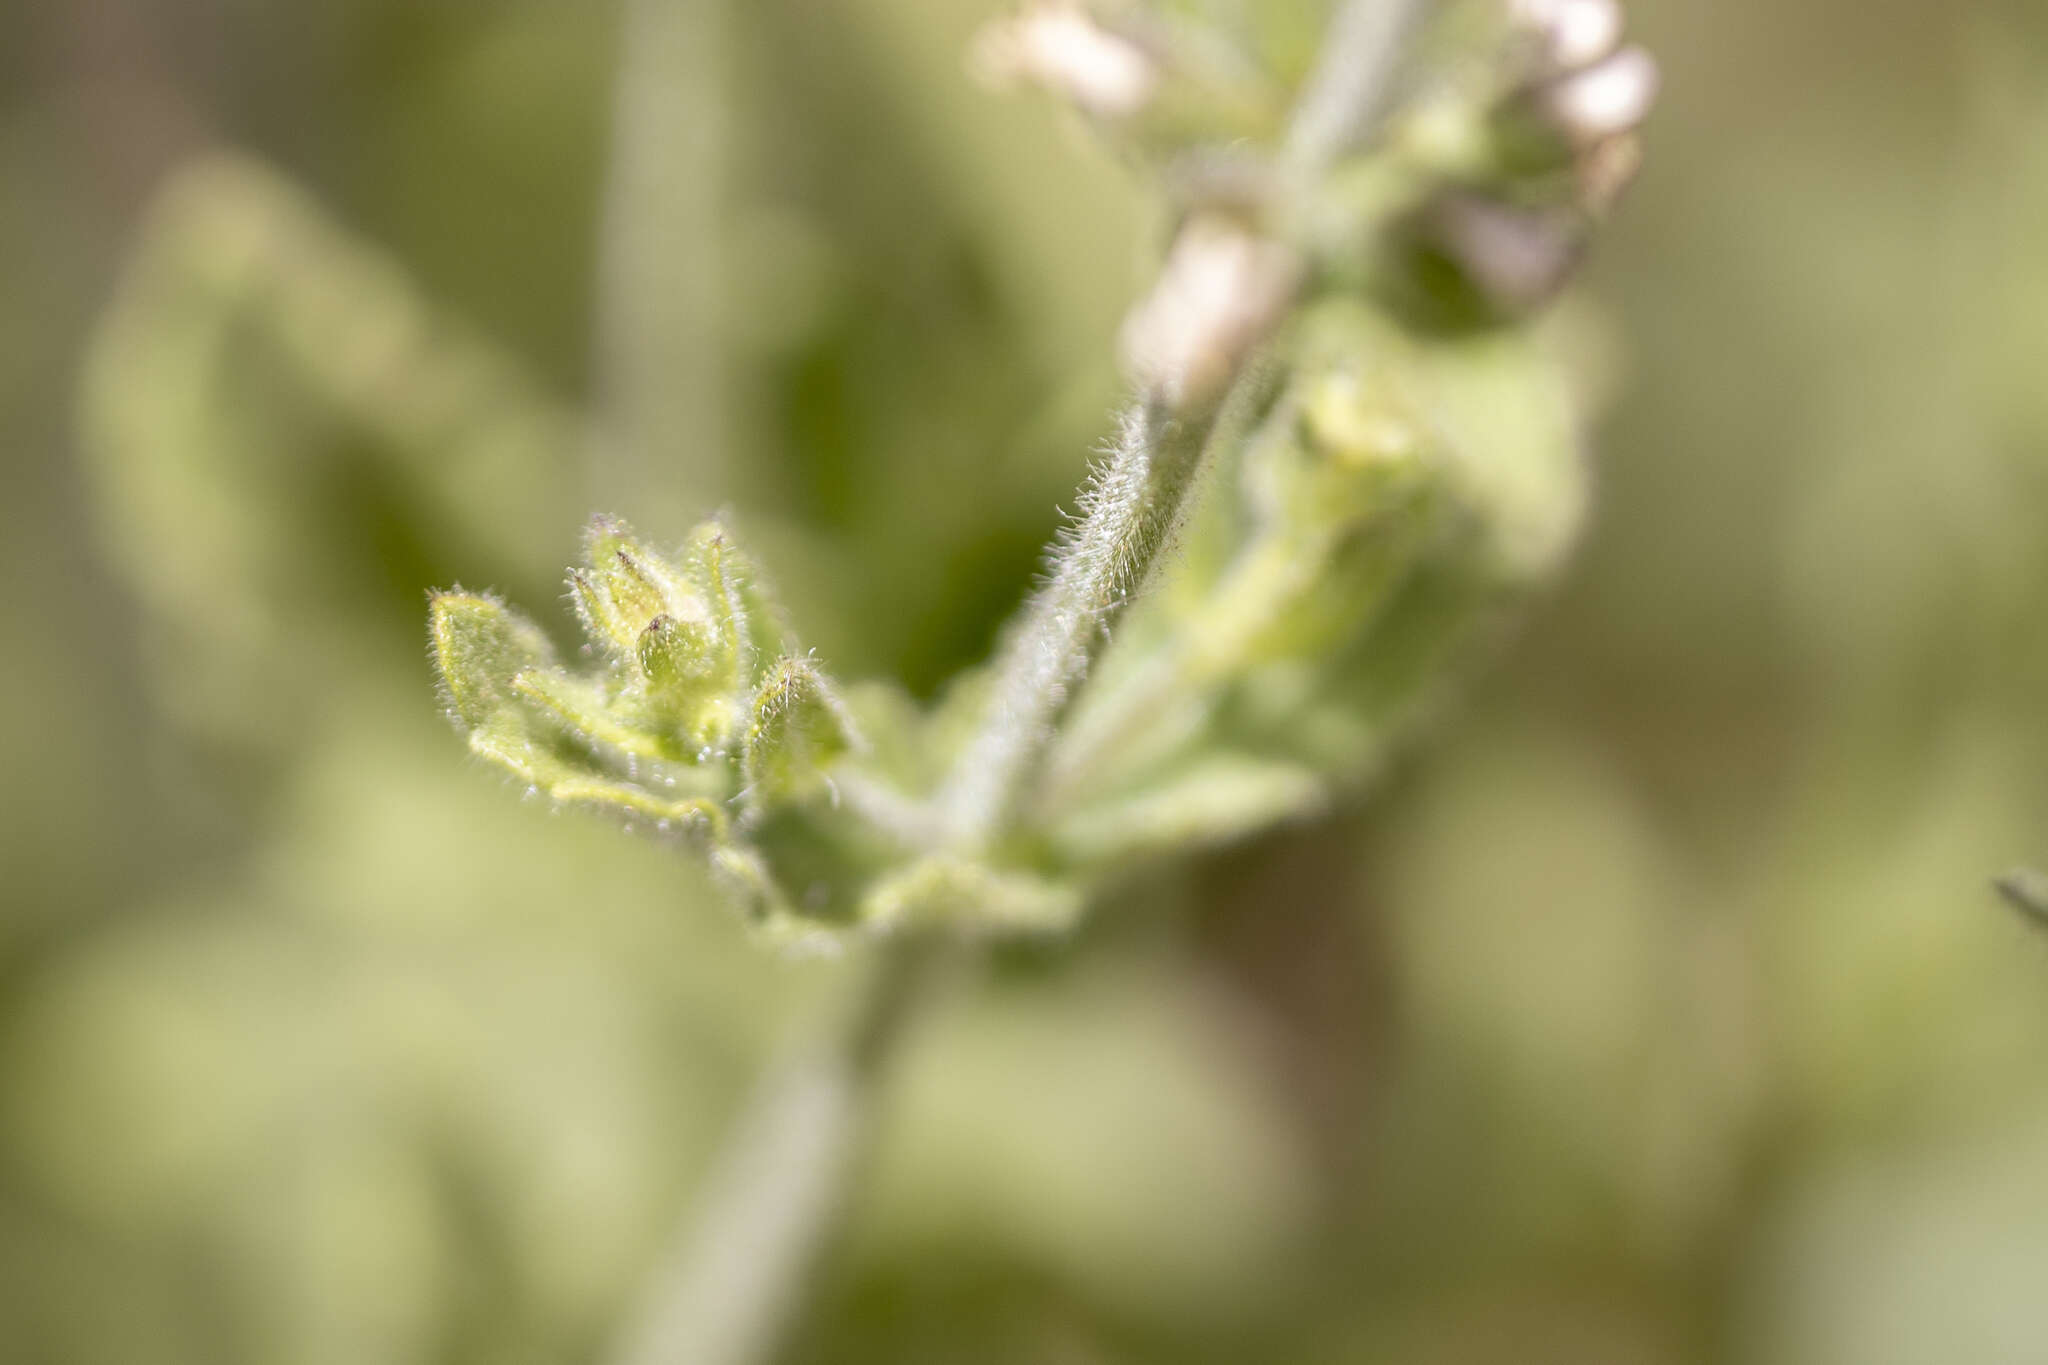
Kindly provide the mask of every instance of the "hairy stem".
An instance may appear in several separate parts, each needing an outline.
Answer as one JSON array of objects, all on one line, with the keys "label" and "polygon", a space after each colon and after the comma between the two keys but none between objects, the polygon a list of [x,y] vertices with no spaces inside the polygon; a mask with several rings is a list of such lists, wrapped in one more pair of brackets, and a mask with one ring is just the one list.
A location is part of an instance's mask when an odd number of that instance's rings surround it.
[{"label": "hairy stem", "polygon": [[1210,692],[1229,663],[1243,656],[1258,633],[1283,613],[1324,566],[1318,556],[1269,537],[1246,548],[1194,624],[1164,645],[1118,687],[1092,700],[1050,756],[1041,802],[1047,810],[1058,810],[1081,795],[1132,746],[1144,738],[1149,723],[1178,715],[1183,708]]},{"label": "hairy stem", "polygon": [[882,1082],[925,997],[944,948],[922,939],[905,938],[888,942],[846,1006],[790,1048],[763,1078],[707,1180],[696,1217],[654,1276],[638,1317],[625,1334],[615,1365],[762,1365],[772,1360],[801,1315],[798,1310],[837,1226],[853,1176],[867,1148]]},{"label": "hairy stem", "polygon": [[1108,639],[1109,632],[1173,530],[1198,472],[1202,449],[1215,423],[1214,415],[1178,416],[1157,399],[1139,401],[1125,416],[1117,443],[1097,470],[1083,499],[1083,518],[1062,545],[1048,583],[1032,600],[1003,650],[985,721],[964,749],[940,802],[955,840],[966,847],[979,846],[1004,828],[1032,777],[1075,686]]},{"label": "hairy stem", "polygon": [[[1142,395],[1125,419],[1116,446],[1093,477],[1080,526],[1062,543],[1047,585],[1030,603],[1001,655],[985,720],[963,751],[939,798],[954,845],[975,850],[1002,836],[1023,804],[1054,739],[1059,720],[1122,613],[1181,519],[1225,395],[1237,384],[1251,355],[1278,324],[1301,284],[1299,266],[1283,246],[1248,242],[1197,218],[1185,224],[1157,287],[1126,324],[1125,345]],[[1389,94],[1393,65],[1421,0],[1349,0],[1333,21],[1322,60],[1298,104],[1285,143],[1285,163],[1295,196],[1309,194],[1327,167],[1370,131]]]},{"label": "hairy stem", "polygon": [[[1048,580],[1006,639],[984,720],[943,785],[935,808],[948,843],[972,851],[1002,837],[1034,783],[1072,696],[1179,526],[1221,416],[1271,384],[1250,360],[1278,325],[1301,285],[1299,265],[1289,250],[1196,220],[1184,226],[1160,283],[1127,325],[1125,342],[1138,393],[1083,497],[1081,521],[1060,543]],[[768,1076],[714,1171],[700,1217],[662,1271],[619,1359],[620,1365],[764,1365],[779,1347],[835,1226],[871,1126],[879,1081],[901,1043],[939,945],[914,936],[889,943],[844,1024],[787,1056]],[[1369,128],[1385,95],[1393,59],[1418,0],[1351,0],[1333,26],[1328,52],[1298,110],[1287,144],[1287,164],[1298,184],[1308,185]],[[657,364],[656,332],[622,327],[619,353]],[[630,70],[621,93],[622,109],[634,98]],[[634,7],[660,6],[664,0],[627,0]]]}]

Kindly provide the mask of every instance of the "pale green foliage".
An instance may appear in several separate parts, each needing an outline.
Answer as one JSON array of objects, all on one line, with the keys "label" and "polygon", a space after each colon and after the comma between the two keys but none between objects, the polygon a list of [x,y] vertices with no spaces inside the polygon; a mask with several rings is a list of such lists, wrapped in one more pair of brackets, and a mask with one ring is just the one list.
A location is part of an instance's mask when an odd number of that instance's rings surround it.
[{"label": "pale green foliage", "polygon": [[521,680],[528,674],[552,671],[553,652],[542,632],[491,597],[449,592],[435,599],[432,615],[433,642],[452,715],[472,730],[488,727],[499,711],[519,705]]},{"label": "pale green foliage", "polygon": [[1573,539],[1585,492],[1571,384],[1525,321],[1560,285],[1633,158],[1635,112],[1611,97],[1590,117],[1569,99],[1571,83],[1600,61],[1648,65],[1636,52],[1572,52],[1542,17],[1505,24],[1497,7],[1449,7],[1417,35],[1403,5],[1339,6],[1326,53],[1284,5],[1254,25],[1207,6],[1032,6],[992,29],[979,55],[987,72],[1048,87],[1158,175],[1181,220],[1155,289],[1131,313],[1123,339],[1134,397],[1034,595],[983,676],[966,679],[932,717],[883,686],[846,696],[790,635],[754,567],[715,522],[670,557],[600,517],[568,586],[600,668],[582,676],[555,667],[530,626],[490,599],[446,594],[434,602],[436,654],[455,716],[475,750],[552,799],[610,808],[631,823],[693,834],[752,919],[796,935],[824,928],[1041,932],[1066,927],[1105,879],[1130,863],[1233,839],[1324,808],[1379,764],[1516,597],[1549,577]]},{"label": "pale green foliage", "polygon": [[[154,209],[87,362],[81,408],[82,443],[102,506],[106,546],[145,608],[151,655],[164,665],[170,706],[191,729],[241,750],[272,748],[303,722],[297,698],[321,685],[331,651],[349,647],[333,633],[293,628],[277,602],[314,578],[302,530],[317,519],[304,488],[369,459],[373,473],[459,535],[466,549],[502,563],[552,519],[569,490],[577,420],[478,330],[430,305],[399,262],[333,223],[303,191],[247,159],[222,154],[179,172]],[[340,413],[374,439],[351,447],[332,440],[325,415]]]},{"label": "pale green foliage", "polygon": [[[859,1243],[805,1359],[1487,1360],[1744,1358],[1833,1362],[2031,1359],[2043,1241],[2044,941],[1985,885],[1990,870],[2044,852],[2043,454],[2048,452],[2048,114],[2038,41],[1994,27],[1972,68],[1955,40],[1989,15],[1923,6],[1905,27],[1838,1],[1799,18],[1749,0],[1670,49],[1688,97],[1654,139],[1658,176],[1607,278],[1630,320],[1631,409],[1608,444],[1598,557],[1534,649],[1380,809],[1146,890],[1148,911],[1194,909],[1201,932],[1123,933],[950,1000],[894,1084],[881,1178],[861,1176]],[[573,662],[554,599],[582,510],[607,505],[667,525],[638,498],[581,492],[581,443],[524,381],[461,397],[480,335],[551,363],[536,333],[579,334],[579,257],[528,236],[522,213],[586,216],[590,13],[547,5],[437,10],[438,59],[383,40],[330,68],[315,14],[244,5],[221,12],[238,51],[268,9],[323,89],[249,89],[239,124],[314,160],[341,218],[246,164],[179,174],[102,336],[84,426],[103,533],[132,612],[73,554],[70,477],[35,490],[36,431],[20,431],[15,748],[27,795],[13,818],[7,1164],[17,1175],[6,1355],[33,1360],[595,1359],[588,1326],[613,1314],[785,1010],[853,973],[756,959],[702,902],[690,858],[578,811],[555,817],[460,749],[425,695],[421,582],[488,582],[532,609]],[[909,293],[926,260],[998,260],[971,288],[1036,310],[997,327],[965,303],[891,346],[870,292],[818,320],[829,273],[765,298],[777,252],[728,274],[743,315],[829,331],[813,354],[901,357],[852,377],[891,417],[847,435],[862,506],[824,552],[808,523],[814,445],[755,433],[724,454],[759,484],[719,485],[695,442],[652,446],[647,459],[697,503],[737,496],[810,635],[845,672],[848,602],[888,603],[860,652],[919,676],[988,595],[938,600],[963,543],[1012,535],[1051,501],[1104,398],[1020,441],[1020,398],[1101,366],[1073,301],[1130,259],[1121,214],[1102,224],[1093,163],[1045,193],[1058,140],[1004,138],[1036,117],[961,90],[954,46],[901,42],[959,7],[910,3],[736,7],[756,60],[740,93],[748,195],[808,193],[794,222],[880,293]],[[1044,794],[1044,886],[1326,804],[1339,751],[1370,756],[1442,690],[1424,627],[1476,582],[1438,545],[1315,705],[1279,664],[1127,739],[1167,767]],[[69,357],[46,290],[107,287],[96,256],[119,227],[35,89],[7,149],[20,279],[14,397],[51,402]],[[1251,532],[1233,436],[1170,553],[1062,723],[1060,746],[1213,597]],[[928,792],[977,720],[987,678],[968,675],[929,718],[886,683],[846,681],[869,751],[832,772],[844,803],[911,836],[921,809],[861,788],[862,773]],[[145,704],[270,732],[270,762],[228,849],[193,833],[223,784]],[[1497,548],[1533,569],[1581,483],[1502,458],[1537,513]],[[1297,73],[1320,34],[1284,0],[1185,0],[1177,12],[1294,27]],[[402,502],[395,567],[332,488],[375,480]],[[1256,759],[1191,734],[1186,718],[1286,733],[1314,761]],[[850,225],[806,178],[810,154],[889,206]],[[469,238],[462,259],[516,263],[493,289],[449,267],[420,221]],[[715,853],[730,888],[772,896],[767,854]],[[1484,412],[1447,396],[1436,410],[1478,449],[1505,451]],[[961,884],[937,854],[885,874],[917,890]],[[1548,415],[1568,405],[1545,368],[1506,365]],[[432,389],[451,423],[402,425],[408,394]],[[932,353],[958,355],[981,387],[948,397]],[[956,482],[921,503],[929,461],[942,445]],[[906,111],[850,135],[835,107]],[[653,234],[670,272],[697,268],[676,236]],[[1407,366],[1361,354],[1364,392]],[[252,222],[270,245],[215,268]],[[732,367],[736,396],[762,385],[753,352]],[[480,315],[481,333],[420,302],[430,295]],[[503,183],[527,150],[554,171]]]},{"label": "pale green foliage", "polygon": [[[1157,286],[1125,329],[1133,400],[1034,596],[988,669],[962,678],[929,715],[885,683],[842,689],[798,643],[760,570],[714,522],[669,553],[600,518],[568,586],[596,667],[558,667],[540,630],[491,597],[447,593],[433,605],[435,655],[451,711],[474,752],[537,794],[696,843],[754,920],[800,934],[853,927],[1055,928],[1131,861],[1177,854],[1324,808],[1374,770],[1520,593],[1548,578],[1573,538],[1584,493],[1573,388],[1526,315],[1562,282],[1633,144],[1629,129],[1571,130],[1545,100],[1575,75],[1491,5],[1448,6],[1412,35],[1394,99],[1347,110],[1343,80],[1318,67],[1325,7],[1186,4],[1027,9],[1084,25],[1136,65],[1138,102],[1111,110],[1060,66],[1065,49],[993,45],[1017,73],[1065,97],[1157,180],[1182,226]],[[522,545],[551,523],[567,489],[506,476],[510,463],[571,469],[584,438],[516,367],[421,301],[395,264],[336,230],[297,192],[254,167],[223,160],[191,173],[169,196],[95,357],[89,434],[110,467],[159,471],[150,489],[113,484],[114,541],[130,556],[217,521],[176,577],[138,571],[169,649],[194,666],[185,706],[221,734],[289,730],[295,697],[320,684],[320,640],[282,652],[260,586],[293,572],[295,546],[233,510],[264,478],[266,452],[291,435],[266,408],[185,402],[257,356],[283,358],[297,385],[376,432],[399,480],[484,552]],[[211,716],[209,669],[240,677],[262,666],[275,715]],[[132,458],[165,447],[177,462]]]},{"label": "pale green foliage", "polygon": [[857,745],[852,721],[829,680],[809,661],[801,658],[784,658],[769,671],[754,694],[748,715],[743,766],[746,799],[756,810],[778,800],[803,797],[816,791],[824,783],[823,768]]},{"label": "pale green foliage", "polygon": [[803,805],[821,795],[824,766],[858,743],[852,719],[828,680],[803,656],[764,657],[754,640],[784,641],[759,576],[720,523],[705,524],[673,559],[645,546],[624,523],[599,517],[589,529],[584,564],[571,572],[569,588],[600,667],[588,675],[561,668],[536,626],[494,598],[456,591],[435,595],[430,614],[435,661],[454,721],[468,733],[471,749],[555,800],[610,810],[628,821],[705,841],[718,855],[716,865],[755,892],[748,899],[764,912],[782,902],[743,831],[776,804]]}]

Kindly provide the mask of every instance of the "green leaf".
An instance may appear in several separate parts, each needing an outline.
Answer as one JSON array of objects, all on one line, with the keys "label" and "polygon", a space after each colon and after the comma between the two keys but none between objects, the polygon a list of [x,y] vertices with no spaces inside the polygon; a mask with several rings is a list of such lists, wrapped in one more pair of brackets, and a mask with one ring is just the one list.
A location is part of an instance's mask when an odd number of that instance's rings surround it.
[{"label": "green leaf", "polygon": [[856,744],[850,715],[830,683],[807,658],[784,658],[768,671],[753,699],[743,752],[743,776],[747,801],[756,810],[774,800],[805,797],[823,784],[823,768]]},{"label": "green leaf", "polygon": [[537,626],[493,597],[456,591],[434,594],[430,607],[430,626],[435,662],[452,715],[468,730],[486,724],[499,710],[516,705],[519,699],[514,682],[523,671],[550,668],[554,658],[551,645]]},{"label": "green leaf", "polygon": [[625,619],[614,607],[610,595],[587,568],[571,568],[568,579],[573,604],[586,634],[593,642],[606,646],[615,656],[630,648],[635,636]]},{"label": "green leaf", "polygon": [[741,589],[744,561],[723,523],[713,518],[694,529],[681,556],[683,570],[703,604],[711,643],[721,670],[736,685],[752,651],[750,614]]},{"label": "green leaf", "polygon": [[1317,812],[1328,803],[1326,781],[1305,765],[1222,754],[1197,761],[1179,775],[1124,798],[1082,807],[1060,823],[1052,833],[1053,847],[1063,860],[1074,866],[1094,867],[1128,859],[1174,853],[1238,839],[1276,824]]},{"label": "green leaf", "polygon": [[556,670],[530,670],[516,677],[514,686],[519,695],[590,746],[615,753],[623,758],[675,762],[693,761],[695,752],[679,743],[674,735],[655,723],[628,697],[610,695],[602,683]]},{"label": "green leaf", "polygon": [[775,590],[757,563],[734,543],[728,541],[726,547],[728,570],[753,657],[750,668],[759,668],[765,662],[800,653],[796,633]]},{"label": "green leaf", "polygon": [[930,857],[884,876],[872,886],[862,902],[861,919],[878,930],[897,931],[948,928],[999,934],[1060,934],[1072,929],[1085,903],[1077,887],[1020,873],[998,871],[979,862],[947,857]]},{"label": "green leaf", "polygon": [[729,822],[719,803],[702,796],[678,798],[663,797],[612,776],[565,753],[557,739],[516,709],[502,709],[490,723],[470,733],[470,749],[475,753],[512,773],[534,791],[564,804],[591,806],[632,821],[645,821],[657,831],[696,835],[716,844],[728,838]]},{"label": "green leaf", "polygon": [[593,518],[585,539],[586,568],[571,572],[572,593],[586,629],[593,639],[609,646],[615,657],[632,660],[640,637],[654,619],[660,616],[703,616],[707,612],[681,571],[639,540],[625,522],[606,516]]},{"label": "green leaf", "polygon": [[617,623],[636,636],[652,618],[675,610],[679,593],[666,568],[655,554],[631,540],[622,523],[602,521],[592,528],[587,558],[594,581],[607,597]]},{"label": "green leaf", "polygon": [[715,849],[710,858],[711,869],[728,896],[735,902],[746,920],[757,928],[793,918],[793,912],[767,864],[756,849],[740,844],[728,844]]},{"label": "green leaf", "polygon": [[636,655],[650,707],[669,717],[673,730],[701,749],[722,747],[730,735],[738,702],[735,695],[738,681],[735,655],[711,623],[702,619],[681,619],[664,614],[653,619],[639,638]]},{"label": "green leaf", "polygon": [[733,676],[712,624],[701,617],[679,617],[663,612],[649,620],[635,641],[634,656],[651,694],[693,698],[702,692],[730,686]]}]

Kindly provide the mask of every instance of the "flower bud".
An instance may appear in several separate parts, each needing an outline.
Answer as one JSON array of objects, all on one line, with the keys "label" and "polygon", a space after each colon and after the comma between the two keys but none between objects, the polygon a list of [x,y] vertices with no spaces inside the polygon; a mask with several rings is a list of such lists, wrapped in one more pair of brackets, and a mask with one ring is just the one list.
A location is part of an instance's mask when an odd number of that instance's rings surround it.
[{"label": "flower bud", "polygon": [[1150,102],[1160,82],[1156,62],[1137,44],[1104,28],[1074,4],[1039,3],[1012,17],[987,26],[978,38],[971,61],[979,75],[994,84],[1032,83],[1063,97],[1091,116],[1107,119],[1124,119],[1136,114]]},{"label": "flower bud", "polygon": [[1659,90],[1660,76],[1655,60],[1641,47],[1629,47],[1548,87],[1539,98],[1539,107],[1575,147],[1585,148],[1636,128],[1647,118]]},{"label": "flower bud", "polygon": [[677,570],[637,540],[625,523],[606,517],[595,518],[586,536],[586,568],[572,571],[569,582],[577,610],[589,634],[620,657],[631,658],[640,636],[655,617],[686,611],[689,592]]},{"label": "flower bud", "polygon": [[731,732],[739,680],[736,652],[730,646],[728,635],[707,618],[689,619],[663,614],[651,621],[636,644],[636,659],[650,703],[674,722],[678,731],[692,743],[704,746],[721,746]]}]

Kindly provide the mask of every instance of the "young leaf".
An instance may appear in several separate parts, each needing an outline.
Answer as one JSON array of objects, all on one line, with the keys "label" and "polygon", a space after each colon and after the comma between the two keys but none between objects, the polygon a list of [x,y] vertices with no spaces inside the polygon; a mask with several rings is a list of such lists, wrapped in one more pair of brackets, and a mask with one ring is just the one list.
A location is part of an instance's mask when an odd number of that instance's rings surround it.
[{"label": "young leaf", "polygon": [[1085,903],[1079,888],[1021,873],[999,872],[979,862],[947,857],[930,857],[885,876],[869,890],[861,906],[862,922],[884,931],[944,929],[950,928],[999,934],[1059,934],[1071,930]]},{"label": "young leaf", "polygon": [[652,620],[664,614],[700,614],[692,609],[694,598],[680,572],[636,538],[630,527],[613,517],[595,517],[586,534],[586,568],[571,572],[572,593],[586,629],[594,640],[608,645],[616,657],[632,659],[640,636]]},{"label": "young leaf", "polygon": [[659,830],[699,835],[714,843],[723,843],[729,832],[729,821],[718,803],[704,797],[667,798],[620,780],[593,766],[573,761],[550,734],[517,709],[503,707],[488,724],[470,732],[471,751],[509,771],[535,791],[564,804],[593,806],[630,820],[646,821]]},{"label": "young leaf", "polygon": [[768,671],[755,695],[744,745],[743,775],[748,801],[756,810],[773,800],[806,796],[823,782],[823,767],[855,745],[850,715],[831,685],[807,658],[784,658]]},{"label": "young leaf", "polygon": [[682,556],[682,568],[703,603],[710,632],[709,640],[721,675],[731,678],[735,687],[753,652],[750,612],[741,589],[745,565],[725,526],[716,519],[700,524],[690,535]]},{"label": "young leaf", "polygon": [[434,594],[430,608],[430,627],[436,665],[452,714],[468,730],[486,724],[497,711],[518,703],[515,680],[525,670],[549,668],[553,663],[553,648],[537,626],[493,597],[454,591]]},{"label": "young leaf", "polygon": [[530,670],[516,678],[514,686],[519,695],[592,748],[612,752],[627,760],[690,761],[695,751],[686,749],[627,698],[609,696],[602,683],[556,670]]},{"label": "young leaf", "polygon": [[1304,765],[1221,753],[1197,762],[1135,794],[1079,808],[1052,831],[1052,846],[1064,860],[1076,866],[1093,867],[1225,843],[1325,809],[1331,797],[1324,777]]}]

